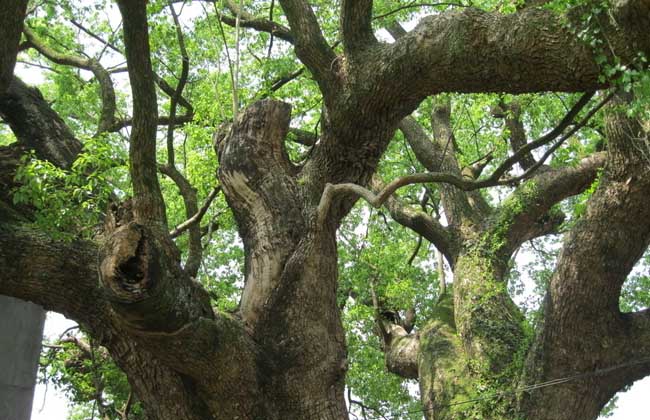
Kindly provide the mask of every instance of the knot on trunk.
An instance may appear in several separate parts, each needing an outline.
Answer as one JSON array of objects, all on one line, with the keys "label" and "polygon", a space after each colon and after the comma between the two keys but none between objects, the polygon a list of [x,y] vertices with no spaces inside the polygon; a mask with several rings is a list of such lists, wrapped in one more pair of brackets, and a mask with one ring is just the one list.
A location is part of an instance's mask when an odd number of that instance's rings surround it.
[{"label": "knot on trunk", "polygon": [[175,332],[192,322],[201,318],[214,319],[209,297],[202,286],[184,273],[168,244],[168,239],[160,236],[158,232],[151,228],[132,221],[123,224],[118,221],[114,230],[110,232],[100,254],[99,274],[100,282],[117,318],[128,327],[141,333],[156,332]]},{"label": "knot on trunk", "polygon": [[145,227],[134,222],[116,227],[102,249],[102,260],[100,266],[100,279],[104,287],[108,290],[110,300],[121,303],[132,303],[145,299],[157,280],[160,276],[160,264],[156,247],[152,242],[151,234]]}]

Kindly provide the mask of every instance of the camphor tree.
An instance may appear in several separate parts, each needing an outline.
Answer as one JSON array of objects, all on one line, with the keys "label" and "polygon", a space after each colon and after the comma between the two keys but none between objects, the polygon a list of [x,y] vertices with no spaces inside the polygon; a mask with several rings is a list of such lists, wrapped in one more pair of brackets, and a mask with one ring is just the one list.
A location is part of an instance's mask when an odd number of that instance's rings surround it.
[{"label": "camphor tree", "polygon": [[[116,363],[129,383],[94,372],[90,395],[74,394],[82,401],[93,400],[105,418],[192,419],[348,419],[348,400],[361,415],[413,418],[595,419],[615,392],[650,373],[650,311],[620,312],[621,288],[650,242],[650,155],[646,58],[650,51],[650,2],[642,0],[599,2],[463,2],[425,7],[391,1],[321,1],[183,2],[118,0],[120,26],[103,12],[117,9],[105,2],[34,2],[23,21],[18,13],[1,13],[3,37],[0,112],[16,141],[0,148],[2,184],[0,215],[0,293],[35,302],[77,321],[86,335],[65,338],[76,358],[65,367],[92,370],[95,363]],[[545,285],[542,307],[528,318],[508,293],[513,257],[526,241],[564,231],[564,244]],[[401,377],[418,380],[421,405],[393,402],[377,405],[356,401],[382,392],[366,389],[357,364],[373,351],[358,344],[365,340],[383,351],[387,370]],[[44,94],[11,75],[18,50],[23,61],[48,68]],[[412,231],[439,251],[438,274],[421,262],[426,245],[409,258]],[[420,289],[408,295],[398,285],[411,280]],[[444,283],[443,258],[453,273],[453,284]],[[243,262],[243,283],[238,290],[236,262]],[[6,0],[7,7],[25,8],[25,1]],[[233,232],[235,225],[244,247],[241,256]],[[199,11],[191,22],[181,17],[189,10]],[[399,22],[419,21],[409,32]],[[395,407],[416,407],[409,413],[395,413]],[[405,391],[393,376],[386,384]],[[365,330],[353,323],[365,314]],[[126,70],[130,89],[123,89]]]}]

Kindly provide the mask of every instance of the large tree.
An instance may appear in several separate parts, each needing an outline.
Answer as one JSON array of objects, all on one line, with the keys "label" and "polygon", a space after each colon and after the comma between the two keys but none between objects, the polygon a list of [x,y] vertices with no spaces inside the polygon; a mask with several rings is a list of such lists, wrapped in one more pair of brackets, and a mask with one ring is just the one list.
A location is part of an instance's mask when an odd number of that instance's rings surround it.
[{"label": "large tree", "polygon": [[[148,419],[339,419],[349,417],[344,394],[349,357],[342,318],[353,301],[368,305],[389,371],[418,381],[423,413],[429,419],[478,418],[594,419],[615,392],[650,373],[650,312],[620,312],[621,287],[650,242],[650,173],[647,113],[640,83],[650,51],[650,3],[646,0],[581,3],[540,1],[439,6],[407,32],[398,19],[414,19],[409,6],[368,0],[325,2],[280,0],[283,16],[272,2],[203,4],[204,17],[195,21],[196,37],[187,38],[179,18],[180,2],[120,1],[121,27],[82,21],[75,14],[98,17],[92,7],[37,5],[24,23],[21,49],[46,63],[78,98],[63,98],[61,84],[50,87],[59,103],[49,104],[40,93],[15,77],[0,99],[0,113],[18,142],[3,148],[0,241],[0,293],[34,302],[74,319],[124,372]],[[340,286],[337,233],[360,198],[433,244],[453,272],[453,288],[438,275],[439,292],[419,306],[417,328],[413,331],[412,308],[391,304],[371,262],[364,293]],[[228,311],[215,306],[212,293],[225,269],[200,270],[203,259],[219,259],[219,248],[208,256],[201,239],[214,228],[200,223],[218,190],[206,193],[216,181],[202,178],[203,186],[190,183],[184,142],[182,163],[175,160],[181,146],[176,131],[185,123],[184,130],[214,130],[218,181],[243,243],[244,280],[237,309]],[[569,225],[536,322],[526,318],[507,290],[513,257],[526,241],[558,232],[565,216],[560,202],[579,193],[588,198]],[[494,94],[478,105],[491,121],[502,121],[508,148],[496,140],[469,153],[457,139],[453,110],[460,97],[448,94]],[[300,76],[319,115],[314,132],[291,128],[291,105],[269,97]],[[567,109],[555,124],[528,117],[530,100],[515,95],[562,91]],[[119,155],[121,136],[128,140],[128,200],[99,173],[122,162],[92,159],[110,147]],[[224,25],[236,28],[229,76],[210,73],[210,57],[200,52],[225,34]],[[389,147],[413,153],[422,172],[383,180],[377,170]],[[29,148],[59,176],[50,190],[18,166],[18,156]],[[48,217],[47,194],[85,204],[64,220]],[[231,114],[209,120],[204,114],[225,96],[222,82],[230,78]],[[395,191],[411,185],[426,185],[419,210],[408,204]],[[239,80],[244,47],[258,63],[259,73]],[[274,58],[285,67],[301,65],[272,82],[266,64]],[[99,51],[84,51],[73,35],[80,32],[100,43]],[[127,70],[131,93],[116,92],[113,81],[121,71]],[[101,62],[106,50],[126,60],[126,69]],[[94,105],[73,106],[90,92],[98,94]],[[2,63],[14,61],[17,49],[2,49]],[[47,25],[55,13],[62,14],[68,26]],[[182,205],[170,197],[169,178],[181,194]],[[379,41],[376,30],[386,29],[395,42]],[[193,156],[207,159],[204,141]],[[181,206],[187,220],[174,228]],[[90,226],[100,209],[104,225]],[[261,84],[267,87],[256,95],[245,91]],[[132,116],[122,117],[125,104],[132,105]],[[77,348],[96,359],[80,340]],[[596,141],[580,133],[587,125]],[[492,186],[507,197],[496,200]],[[157,149],[157,134],[167,147]],[[193,59],[206,67],[191,69]],[[207,197],[200,208],[197,192]],[[547,165],[551,155],[565,153]],[[476,398],[481,404],[459,404]]]}]

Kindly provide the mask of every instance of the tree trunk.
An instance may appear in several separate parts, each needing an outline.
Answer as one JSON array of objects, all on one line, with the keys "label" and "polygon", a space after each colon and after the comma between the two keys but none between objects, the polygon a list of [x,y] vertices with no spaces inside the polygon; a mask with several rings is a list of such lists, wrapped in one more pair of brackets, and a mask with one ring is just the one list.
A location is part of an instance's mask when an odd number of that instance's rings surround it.
[{"label": "tree trunk", "polygon": [[347,417],[343,396],[346,356],[344,334],[336,301],[337,273],[336,225],[318,226],[314,223],[316,207],[310,200],[310,195],[297,178],[298,171],[288,160],[283,143],[289,125],[290,109],[285,103],[263,101],[255,104],[243,113],[228,132],[218,134],[216,144],[220,162],[219,176],[229,203],[234,212],[245,247],[245,285],[238,313],[264,355],[259,365],[260,389],[268,410],[265,419],[339,419]]},{"label": "tree trunk", "polygon": [[650,371],[650,365],[647,361],[648,347],[648,311],[626,314],[619,312],[619,300],[621,288],[628,275],[647,247],[650,240],[650,208],[647,204],[647,198],[650,193],[650,161],[648,133],[636,119],[627,117],[620,105],[627,103],[619,97],[616,106],[607,115],[606,131],[609,149],[606,169],[597,189],[589,201],[587,210],[567,237],[544,303],[544,320],[530,353],[524,377],[527,382],[537,382],[575,375],[586,375],[563,385],[548,387],[523,395],[521,409],[532,419],[595,419],[602,408],[623,386],[647,375]]},{"label": "tree trunk", "polygon": [[508,391],[514,382],[512,372],[517,370],[520,358],[527,346],[522,314],[508,295],[506,275],[508,263],[492,257],[494,250],[485,246],[493,236],[488,233],[483,236],[486,243],[469,249],[460,255],[454,268],[454,282],[448,293],[453,294],[443,298],[436,306],[434,319],[421,332],[419,370],[420,388],[427,419],[485,418],[500,419],[513,418],[513,397],[466,404],[461,402],[485,397],[493,393]]}]

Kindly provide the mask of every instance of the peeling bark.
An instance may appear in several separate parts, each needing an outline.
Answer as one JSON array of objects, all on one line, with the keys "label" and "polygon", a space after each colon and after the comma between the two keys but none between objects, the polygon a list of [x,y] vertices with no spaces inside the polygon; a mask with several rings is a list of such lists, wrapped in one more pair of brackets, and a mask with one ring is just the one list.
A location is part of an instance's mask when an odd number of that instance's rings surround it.
[{"label": "peeling bark", "polygon": [[235,214],[246,251],[246,281],[239,311],[243,320],[272,363],[263,367],[264,382],[261,387],[272,407],[267,418],[309,418],[338,419],[344,417],[343,380],[346,367],[346,357],[343,331],[336,302],[336,250],[334,230],[317,228],[314,222],[315,208],[305,196],[309,195],[296,177],[297,171],[289,161],[284,148],[284,141],[289,125],[289,105],[266,100],[257,103],[245,111],[228,131],[217,134],[216,145],[220,161],[219,176],[225,195]]}]

